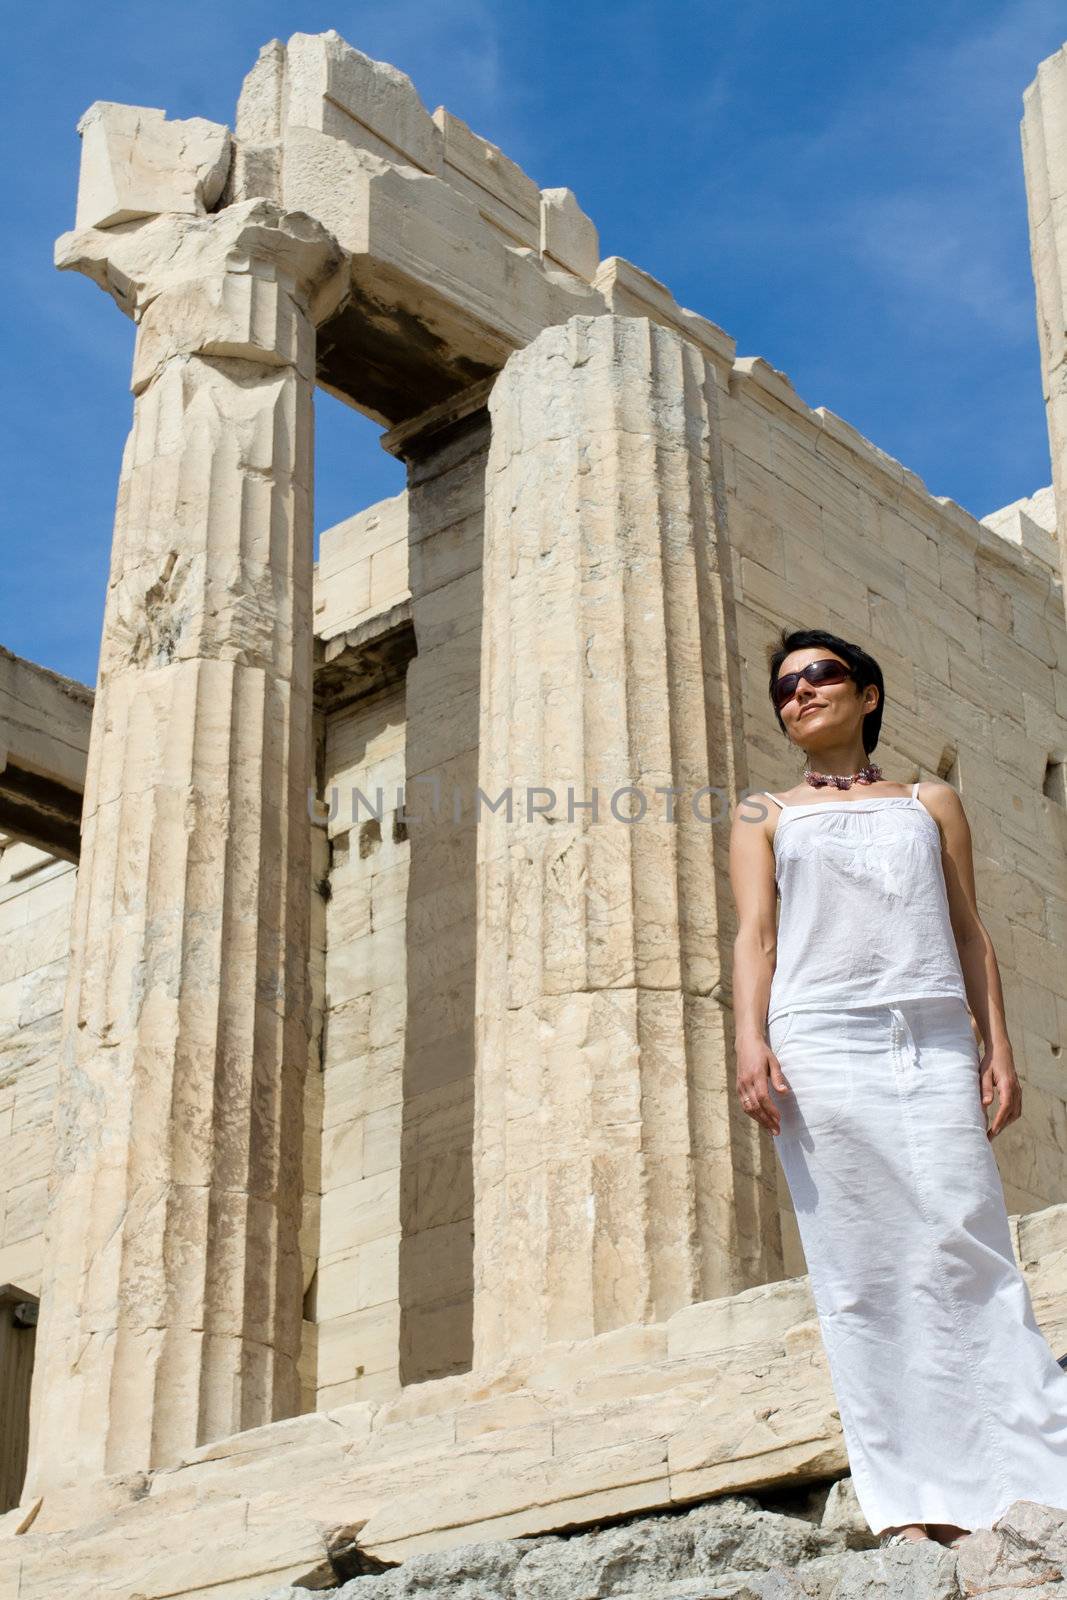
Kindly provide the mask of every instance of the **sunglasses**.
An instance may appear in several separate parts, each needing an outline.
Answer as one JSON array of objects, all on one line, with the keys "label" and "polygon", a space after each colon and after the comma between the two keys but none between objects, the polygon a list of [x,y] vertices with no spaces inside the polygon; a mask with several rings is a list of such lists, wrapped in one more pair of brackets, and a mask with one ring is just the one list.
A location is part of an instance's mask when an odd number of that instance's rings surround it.
[{"label": "sunglasses", "polygon": [[838,659],[822,658],[808,664],[800,670],[784,674],[776,680],[772,692],[772,701],[779,711],[794,695],[802,677],[813,686],[839,683],[854,677],[853,671]]}]

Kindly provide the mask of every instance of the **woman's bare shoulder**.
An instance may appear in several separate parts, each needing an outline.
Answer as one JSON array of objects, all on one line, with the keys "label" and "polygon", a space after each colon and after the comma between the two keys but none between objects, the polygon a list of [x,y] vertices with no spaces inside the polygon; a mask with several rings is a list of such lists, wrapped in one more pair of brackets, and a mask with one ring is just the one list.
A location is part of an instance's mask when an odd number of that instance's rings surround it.
[{"label": "woman's bare shoulder", "polygon": [[916,792],[917,797],[940,823],[949,823],[964,817],[963,805],[957,790],[950,784],[944,781],[931,779],[919,781]]},{"label": "woman's bare shoulder", "polygon": [[780,809],[765,791],[746,790],[731,804],[729,812],[732,836],[750,837],[757,829],[769,843],[772,839]]}]

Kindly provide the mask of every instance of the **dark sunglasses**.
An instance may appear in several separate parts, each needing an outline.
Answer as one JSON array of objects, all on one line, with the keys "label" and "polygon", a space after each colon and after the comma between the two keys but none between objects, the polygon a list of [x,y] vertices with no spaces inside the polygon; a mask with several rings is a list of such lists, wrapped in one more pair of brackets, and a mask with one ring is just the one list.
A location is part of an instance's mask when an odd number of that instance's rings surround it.
[{"label": "dark sunglasses", "polygon": [[802,677],[812,686],[839,683],[854,677],[853,671],[839,660],[832,658],[822,658],[808,664],[800,670],[785,674],[777,679],[772,690],[772,701],[779,711],[794,695]]}]

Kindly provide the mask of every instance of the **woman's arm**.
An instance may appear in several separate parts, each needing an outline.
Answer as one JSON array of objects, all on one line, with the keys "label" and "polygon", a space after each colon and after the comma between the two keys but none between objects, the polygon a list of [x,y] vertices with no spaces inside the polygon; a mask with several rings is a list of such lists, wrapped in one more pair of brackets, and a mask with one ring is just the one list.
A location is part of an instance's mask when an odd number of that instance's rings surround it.
[{"label": "woman's arm", "polygon": [[775,912],[776,900],[773,847],[765,826],[767,802],[756,799],[738,801],[731,810],[730,874],[738,924],[733,947],[733,975],[732,984],[738,1093],[744,1110],[774,1134],[780,1131],[780,1114],[769,1091],[771,1083],[782,1094],[790,1090],[764,1034],[777,947]]},{"label": "woman's arm", "polygon": [[952,925],[970,1006],[982,1035],[983,1051],[981,1083],[983,1106],[990,1106],[996,1088],[999,1106],[989,1130],[990,1139],[1021,1115],[1021,1093],[1006,1025],[1003,991],[992,941],[978,913],[970,828],[959,796],[950,784],[922,783],[922,800],[938,824],[942,838],[942,860]]}]

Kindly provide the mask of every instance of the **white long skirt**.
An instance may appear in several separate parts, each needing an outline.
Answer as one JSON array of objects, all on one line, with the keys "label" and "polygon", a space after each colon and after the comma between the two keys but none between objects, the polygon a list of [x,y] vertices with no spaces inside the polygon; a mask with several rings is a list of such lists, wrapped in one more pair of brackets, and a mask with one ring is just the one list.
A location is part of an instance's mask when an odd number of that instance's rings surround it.
[{"label": "white long skirt", "polygon": [[1067,1509],[1067,1379],[1034,1319],[1029,1293],[1014,1257],[1003,1191],[980,1100],[979,1055],[966,1005],[957,998],[926,998],[864,1008],[795,1011],[773,1019],[767,1037],[793,1093],[773,1096],[782,1117],[776,1144],[795,1210],[858,1500],[873,1532],[909,1523],[947,1523],[970,1529],[988,1527],[1018,1498]]}]

